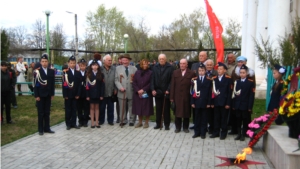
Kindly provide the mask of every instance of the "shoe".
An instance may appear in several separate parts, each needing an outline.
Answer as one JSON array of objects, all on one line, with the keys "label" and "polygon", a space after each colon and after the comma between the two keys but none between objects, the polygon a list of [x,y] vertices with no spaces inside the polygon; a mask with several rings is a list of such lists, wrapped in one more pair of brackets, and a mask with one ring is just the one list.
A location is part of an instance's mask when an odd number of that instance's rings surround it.
[{"label": "shoe", "polygon": [[8,124],[14,124],[14,122],[13,121],[9,121],[9,122],[6,123]]},{"label": "shoe", "polygon": [[245,139],[244,135],[241,135],[240,141],[245,141]]},{"label": "shoe", "polygon": [[120,123],[120,121],[121,120],[117,119],[116,123]]},{"label": "shoe", "polygon": [[120,126],[123,126],[127,124],[128,123],[120,123]]},{"label": "shoe", "polygon": [[88,127],[88,125],[86,124],[84,124],[83,127]]},{"label": "shoe", "polygon": [[101,124],[99,121],[99,125],[103,125],[104,123],[105,122],[101,122]]},{"label": "shoe", "polygon": [[148,123],[144,123],[143,128],[148,128],[149,126],[149,124]]},{"label": "shoe", "polygon": [[129,126],[134,126],[134,123],[129,123]]},{"label": "shoe", "polygon": [[107,124],[109,124],[109,125],[113,126],[115,124],[112,122]]},{"label": "shoe", "polygon": [[80,129],[80,127],[76,125],[71,128]]},{"label": "shoe", "polygon": [[236,138],[233,139],[235,140],[240,140],[241,138],[241,134],[238,134]]},{"label": "shoe", "polygon": [[160,129],[160,127],[159,126],[155,126],[154,129]]},{"label": "shoe", "polygon": [[239,133],[236,131],[231,130],[228,134],[230,135],[234,135]]},{"label": "shoe", "polygon": [[[135,125],[135,128],[138,128],[143,126],[143,124],[141,123],[139,123]],[[131,126],[131,123],[130,124]]]},{"label": "shoe", "polygon": [[184,129],[182,130],[186,133],[189,133],[189,130],[188,129]]},{"label": "shoe", "polygon": [[221,135],[220,140],[225,140],[226,136],[222,136]]},{"label": "shoe", "polygon": [[82,127],[83,125],[79,123],[78,127]]},{"label": "shoe", "polygon": [[215,138],[220,136],[218,135],[212,134],[210,137],[211,138]]},{"label": "shoe", "polygon": [[170,130],[170,128],[171,127],[167,126],[166,125],[165,130]]},{"label": "shoe", "polygon": [[39,132],[39,135],[43,135],[44,133],[43,132]]},{"label": "shoe", "polygon": [[91,128],[95,128],[95,126],[91,126]]},{"label": "shoe", "polygon": [[177,129],[176,128],[175,133],[179,133],[180,131],[181,130]]},{"label": "shoe", "polygon": [[205,139],[207,137],[205,136],[201,136],[201,139]]},{"label": "shoe", "polygon": [[194,126],[193,126],[188,129],[194,129]]},{"label": "shoe", "polygon": [[196,138],[200,136],[198,135],[193,135],[192,138]]},{"label": "shoe", "polygon": [[68,125],[66,129],[69,130],[72,128],[69,126]]},{"label": "shoe", "polygon": [[55,132],[51,130],[47,131],[44,132],[47,133],[54,134]]},{"label": "shoe", "polygon": [[100,128],[100,125],[97,125],[99,126],[97,126],[95,127]]}]

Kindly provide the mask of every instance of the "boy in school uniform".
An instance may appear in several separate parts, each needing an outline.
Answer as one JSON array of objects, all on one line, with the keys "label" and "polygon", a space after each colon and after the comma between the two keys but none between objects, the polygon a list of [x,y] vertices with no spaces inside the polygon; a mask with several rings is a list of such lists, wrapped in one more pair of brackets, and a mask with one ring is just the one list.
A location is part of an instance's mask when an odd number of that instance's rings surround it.
[{"label": "boy in school uniform", "polygon": [[191,81],[194,83],[193,88],[193,94],[191,97],[191,106],[196,109],[195,110],[195,118],[194,135],[191,137],[194,138],[201,136],[202,140],[206,138],[207,127],[208,121],[208,114],[207,108],[210,108],[211,94],[212,94],[211,90],[212,86],[212,82],[210,78],[206,75],[206,68],[204,64],[200,63],[198,70],[198,75],[197,79]]},{"label": "boy in school uniform", "polygon": [[[234,85],[232,97],[234,97],[233,102],[233,109],[237,112],[235,113],[237,120],[237,128],[238,134],[236,138],[234,139],[237,140],[243,141],[245,140],[245,136],[248,129],[248,124],[250,123],[251,119],[251,114],[253,106],[254,100],[255,90],[255,86],[253,80],[247,78],[248,71],[248,67],[244,65],[243,64],[240,68],[240,79],[237,79],[234,83]],[[243,125],[242,131],[241,129],[241,125]]]},{"label": "boy in school uniform", "polygon": [[50,110],[51,100],[52,100],[54,96],[55,85],[55,73],[53,69],[48,68],[48,54],[43,54],[41,57],[41,66],[34,70],[34,94],[38,111],[38,129],[39,135],[43,135],[45,131],[45,133],[49,133],[53,134],[55,132],[50,129]]},{"label": "boy in school uniform", "polygon": [[63,77],[63,96],[65,100],[65,120],[67,128],[68,131],[72,128],[80,129],[81,128],[76,125],[76,115],[77,101],[79,98],[81,92],[80,79],[81,75],[80,72],[75,69],[76,64],[76,60],[74,56],[71,56],[68,61],[68,66],[69,68],[64,70]]},{"label": "boy in school uniform", "polygon": [[87,125],[89,118],[89,103],[86,99],[87,96],[86,91],[86,72],[87,74],[86,67],[87,63],[86,63],[85,59],[81,59],[78,64],[79,64],[80,80],[80,85],[81,91],[77,104],[77,114],[79,122],[79,127],[87,127]]},{"label": "boy in school uniform", "polygon": [[[224,140],[226,138],[227,134],[227,128],[228,112],[231,104],[232,96],[232,82],[231,77],[225,74],[227,70],[227,66],[224,63],[218,62],[218,76],[213,77],[213,84],[214,104],[214,131],[210,138],[215,138],[220,136],[220,140]],[[220,133],[220,128],[221,130],[221,136]]]}]

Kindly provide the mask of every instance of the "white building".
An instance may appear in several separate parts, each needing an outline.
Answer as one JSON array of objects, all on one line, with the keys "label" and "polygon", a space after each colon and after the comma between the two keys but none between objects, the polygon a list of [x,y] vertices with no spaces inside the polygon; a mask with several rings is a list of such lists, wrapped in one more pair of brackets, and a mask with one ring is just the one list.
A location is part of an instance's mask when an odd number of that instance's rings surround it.
[{"label": "white building", "polygon": [[261,36],[265,41],[269,37],[274,49],[279,47],[278,41],[279,37],[283,37],[287,33],[288,35],[291,31],[291,24],[294,19],[297,15],[300,16],[300,0],[244,0],[243,9],[242,37],[242,55],[248,57],[247,66],[255,70],[256,78],[257,85],[261,85],[257,89],[266,89],[266,81],[265,81],[267,70],[260,68],[261,63],[255,55],[254,52],[255,52],[254,48],[255,44],[254,39],[258,39],[260,43]]}]

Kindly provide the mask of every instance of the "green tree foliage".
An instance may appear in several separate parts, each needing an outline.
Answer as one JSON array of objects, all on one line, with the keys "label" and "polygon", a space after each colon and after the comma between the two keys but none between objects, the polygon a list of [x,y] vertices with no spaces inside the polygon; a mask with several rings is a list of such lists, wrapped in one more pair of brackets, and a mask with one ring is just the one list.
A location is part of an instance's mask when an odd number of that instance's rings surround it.
[{"label": "green tree foliage", "polygon": [[5,29],[1,29],[1,60],[7,60],[8,55],[9,51],[10,42],[9,41],[7,33]]},{"label": "green tree foliage", "polygon": [[115,7],[108,9],[106,8],[104,4],[102,4],[97,8],[96,12],[88,12],[86,20],[87,22],[87,31],[91,33],[93,36],[95,40],[96,49],[98,50],[105,51],[114,51],[119,48],[120,48],[123,43],[123,34],[122,29],[125,24],[126,21],[123,15],[123,12],[120,11]]}]

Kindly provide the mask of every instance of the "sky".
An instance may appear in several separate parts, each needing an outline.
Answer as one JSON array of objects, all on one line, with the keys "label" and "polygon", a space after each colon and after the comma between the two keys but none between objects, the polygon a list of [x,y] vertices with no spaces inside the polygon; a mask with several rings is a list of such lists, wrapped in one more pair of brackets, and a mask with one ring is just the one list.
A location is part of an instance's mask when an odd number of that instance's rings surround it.
[{"label": "sky", "polygon": [[[204,0],[126,0],[68,0],[7,0],[1,2],[0,11],[0,28],[6,28],[20,26],[25,26],[29,32],[32,28],[32,24],[38,19],[43,19],[46,23],[46,16],[44,12],[49,9],[52,12],[49,18],[49,29],[53,28],[56,24],[63,24],[64,30],[69,37],[75,35],[75,27],[74,14],[67,13],[66,11],[70,11],[77,14],[78,18],[78,37],[82,36],[85,30],[86,24],[86,16],[89,11],[94,12],[96,11],[97,7],[103,4],[108,8],[117,7],[118,10],[123,12],[125,17],[134,21],[138,22],[140,18],[145,18],[146,24],[150,29],[150,34],[156,34],[163,25],[168,25],[182,14],[189,14],[196,9],[203,8],[206,10]],[[233,18],[242,23],[243,0],[208,0],[212,8],[219,19],[226,24],[229,18]]]}]

